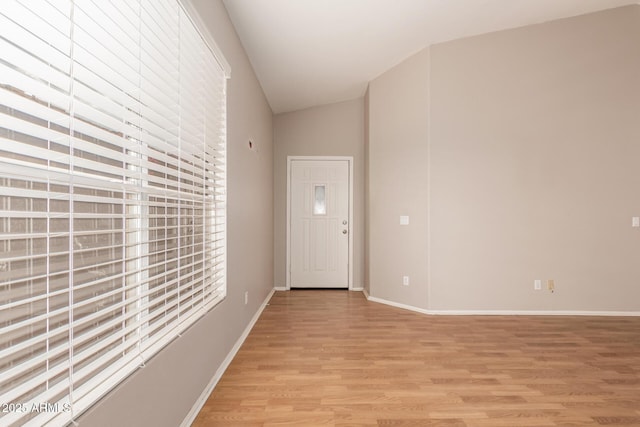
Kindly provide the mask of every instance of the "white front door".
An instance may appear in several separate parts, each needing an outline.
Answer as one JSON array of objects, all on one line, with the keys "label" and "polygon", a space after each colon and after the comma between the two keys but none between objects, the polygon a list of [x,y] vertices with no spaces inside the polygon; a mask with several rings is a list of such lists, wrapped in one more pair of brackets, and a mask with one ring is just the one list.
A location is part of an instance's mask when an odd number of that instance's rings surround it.
[{"label": "white front door", "polygon": [[306,287],[321,288],[349,288],[349,198],[350,169],[348,160],[292,160],[290,170],[290,249],[290,286],[302,288]]}]

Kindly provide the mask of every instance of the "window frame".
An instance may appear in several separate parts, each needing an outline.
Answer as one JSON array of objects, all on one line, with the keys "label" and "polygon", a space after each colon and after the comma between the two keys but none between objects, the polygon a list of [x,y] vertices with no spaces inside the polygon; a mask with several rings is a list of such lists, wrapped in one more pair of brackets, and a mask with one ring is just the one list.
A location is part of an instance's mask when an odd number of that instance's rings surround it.
[{"label": "window frame", "polygon": [[[13,411],[0,415],[0,425],[65,425],[75,419],[218,304],[226,297],[227,245],[226,82],[231,70],[190,0],[131,1],[117,5],[80,0],[22,2],[9,0],[0,7],[0,20],[13,26],[0,32],[0,42],[11,46],[20,58],[0,57],[0,66],[14,74],[10,83],[0,82],[0,92],[10,98],[0,105],[0,167],[0,219],[0,377],[10,371],[11,377],[0,382],[0,401],[12,405]],[[106,95],[96,86],[86,85],[79,73],[93,73],[87,52],[77,40],[107,45],[110,40],[92,38],[102,30],[77,26],[80,19],[90,23],[92,8],[107,8],[123,6],[121,17],[129,28],[159,25],[149,30],[158,34],[166,29],[163,12],[177,11],[178,32],[177,129],[164,129],[154,124],[177,110],[156,112],[143,101],[145,77],[139,73],[137,111],[122,103],[121,123],[108,114],[117,109],[117,89]],[[52,13],[61,22],[69,21],[68,41],[63,32],[52,34],[49,47],[62,46],[57,52],[31,49],[42,45],[46,38],[32,22]],[[115,75],[104,83],[130,94],[127,79]],[[50,80],[33,92],[28,83],[34,81],[30,66]],[[174,280],[161,272],[176,261]],[[19,8],[29,11],[24,22],[12,15]],[[20,31],[30,36],[18,42],[9,31]],[[136,33],[138,52],[143,51],[144,35]],[[15,266],[24,264],[27,275],[17,276]],[[123,30],[114,36],[127,41],[130,34]],[[166,94],[156,90],[159,99],[164,100]],[[175,316],[166,316],[167,309],[176,311]],[[139,69],[145,65],[139,52]],[[198,94],[202,80],[204,94]],[[156,78],[151,69],[147,77]]]}]

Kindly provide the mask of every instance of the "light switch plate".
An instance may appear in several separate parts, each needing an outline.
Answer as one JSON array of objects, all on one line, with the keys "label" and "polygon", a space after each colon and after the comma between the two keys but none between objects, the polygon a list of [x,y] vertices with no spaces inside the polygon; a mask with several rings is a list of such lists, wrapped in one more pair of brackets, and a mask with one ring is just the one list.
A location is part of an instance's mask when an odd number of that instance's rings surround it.
[{"label": "light switch plate", "polygon": [[640,227],[640,217],[632,217],[632,227]]},{"label": "light switch plate", "polygon": [[409,225],[409,216],[402,215],[401,217],[400,215],[400,225]]}]

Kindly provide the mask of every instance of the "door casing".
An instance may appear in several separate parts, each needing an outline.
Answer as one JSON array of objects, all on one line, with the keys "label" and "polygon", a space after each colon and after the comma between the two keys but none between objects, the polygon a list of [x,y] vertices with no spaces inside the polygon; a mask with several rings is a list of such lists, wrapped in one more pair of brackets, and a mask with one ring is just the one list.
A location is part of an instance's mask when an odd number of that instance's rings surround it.
[{"label": "door casing", "polygon": [[353,290],[353,201],[354,197],[353,192],[353,156],[287,156],[287,195],[286,218],[286,289],[291,290],[291,166],[293,161],[347,161],[349,172],[349,203],[348,236],[348,289]]}]

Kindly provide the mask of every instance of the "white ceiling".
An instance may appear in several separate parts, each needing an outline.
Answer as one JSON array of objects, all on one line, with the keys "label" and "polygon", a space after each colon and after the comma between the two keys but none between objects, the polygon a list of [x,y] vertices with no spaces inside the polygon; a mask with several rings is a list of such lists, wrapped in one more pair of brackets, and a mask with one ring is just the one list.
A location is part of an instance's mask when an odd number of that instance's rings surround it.
[{"label": "white ceiling", "polygon": [[286,112],[356,98],[364,94],[368,82],[414,53],[431,44],[479,34],[553,20],[635,3],[639,0],[223,0],[274,113]]}]

